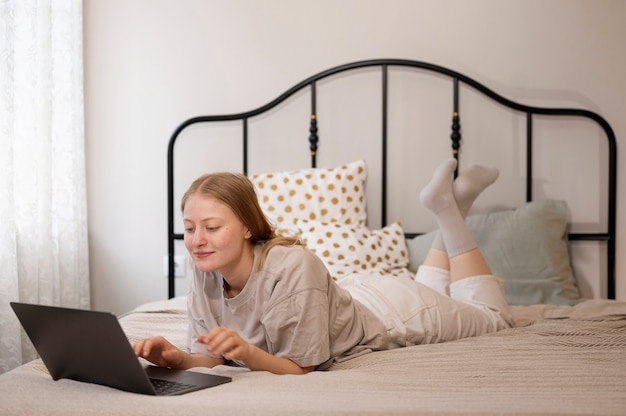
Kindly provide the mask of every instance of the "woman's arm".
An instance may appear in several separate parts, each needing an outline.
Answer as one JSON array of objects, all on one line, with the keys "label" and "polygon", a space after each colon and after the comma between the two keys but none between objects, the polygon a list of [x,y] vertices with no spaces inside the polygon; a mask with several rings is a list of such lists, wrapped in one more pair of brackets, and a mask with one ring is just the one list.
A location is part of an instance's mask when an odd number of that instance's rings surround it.
[{"label": "woman's arm", "polygon": [[252,370],[268,371],[277,374],[305,374],[313,370],[316,366],[302,367],[289,359],[274,356],[253,345],[246,342],[241,338],[237,332],[231,329],[223,327],[217,327],[206,335],[198,337],[198,341],[206,345],[209,352],[214,355],[221,356],[229,360],[239,360]]},{"label": "woman's arm", "polygon": [[303,367],[288,359],[274,356],[253,345],[249,345],[251,350],[247,361],[244,361],[249,368],[253,370],[262,370],[269,371],[275,374],[305,374],[314,370],[315,366]]}]

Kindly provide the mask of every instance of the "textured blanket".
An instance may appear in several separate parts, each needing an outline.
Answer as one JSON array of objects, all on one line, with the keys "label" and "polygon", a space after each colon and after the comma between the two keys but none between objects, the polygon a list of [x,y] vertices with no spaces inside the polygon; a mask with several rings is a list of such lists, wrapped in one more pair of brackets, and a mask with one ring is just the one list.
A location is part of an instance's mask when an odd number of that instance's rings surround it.
[{"label": "textured blanket", "polygon": [[[272,415],[414,414],[435,415],[461,414],[570,415],[622,415],[626,413],[626,302],[606,301],[585,301],[573,307],[537,306],[513,308],[518,326],[498,333],[441,344],[418,346],[368,354],[336,364],[328,371],[316,372],[303,376],[280,376],[224,366],[200,370],[233,377],[232,383],[176,397],[152,397],[123,392],[106,387],[68,380],[52,381],[41,361],[36,360],[0,376],[0,415],[35,414],[64,415],[183,415],[187,414]],[[178,299],[147,305],[120,318],[130,340],[157,334],[164,335],[181,346],[186,342],[186,317],[183,300]]]}]

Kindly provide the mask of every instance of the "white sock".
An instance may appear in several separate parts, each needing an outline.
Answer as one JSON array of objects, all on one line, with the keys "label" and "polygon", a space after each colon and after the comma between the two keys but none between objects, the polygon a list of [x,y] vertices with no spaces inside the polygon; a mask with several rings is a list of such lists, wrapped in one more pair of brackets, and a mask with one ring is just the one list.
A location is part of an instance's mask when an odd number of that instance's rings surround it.
[{"label": "white sock", "polygon": [[[479,165],[472,165],[460,172],[453,184],[453,194],[460,212],[465,221],[468,213],[471,208],[474,201],[482,192],[482,191],[495,182],[499,175],[498,169]],[[432,243],[432,248],[442,251],[447,251],[441,233],[438,233]]]},{"label": "white sock", "polygon": [[453,257],[476,248],[476,244],[465,222],[465,220],[459,209],[453,193],[453,174],[457,163],[456,159],[452,158],[445,161],[436,169],[430,182],[420,193],[420,198],[423,204],[434,214],[440,230],[445,247],[449,257]]}]

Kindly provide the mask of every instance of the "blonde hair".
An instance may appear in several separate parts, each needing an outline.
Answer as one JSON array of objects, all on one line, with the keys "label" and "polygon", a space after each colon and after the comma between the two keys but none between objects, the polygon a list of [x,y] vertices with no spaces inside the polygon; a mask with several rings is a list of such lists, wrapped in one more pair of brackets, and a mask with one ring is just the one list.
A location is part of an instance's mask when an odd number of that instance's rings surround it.
[{"label": "blonde hair", "polygon": [[194,194],[215,198],[228,206],[235,214],[251,234],[251,243],[264,243],[258,264],[259,271],[262,267],[270,249],[277,245],[302,245],[301,241],[296,237],[285,236],[277,234],[260,207],[253,184],[245,175],[228,172],[217,172],[203,175],[194,181],[181,199],[181,211],[183,211],[188,198]]}]

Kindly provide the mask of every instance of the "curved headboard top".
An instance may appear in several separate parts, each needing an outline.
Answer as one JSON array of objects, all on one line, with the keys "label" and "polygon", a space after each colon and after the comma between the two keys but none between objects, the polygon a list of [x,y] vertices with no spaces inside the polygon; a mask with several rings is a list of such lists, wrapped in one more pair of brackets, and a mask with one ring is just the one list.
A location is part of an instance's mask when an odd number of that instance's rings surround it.
[{"label": "curved headboard top", "polygon": [[570,118],[590,120],[600,128],[606,138],[606,185],[602,194],[606,201],[598,201],[606,210],[606,231],[569,233],[570,240],[592,240],[606,243],[607,298],[615,299],[615,278],[614,274],[616,227],[616,139],[612,127],[602,116],[592,111],[580,108],[543,107],[527,105],[508,99],[481,83],[459,72],[431,63],[402,59],[373,59],[339,65],[320,72],[303,80],[260,107],[241,113],[199,116],[184,120],[174,131],[168,144],[167,168],[168,174],[168,237],[169,271],[168,293],[170,298],[175,295],[174,269],[175,241],[182,239],[182,234],[175,232],[175,209],[176,205],[174,189],[175,161],[175,146],[184,131],[195,125],[228,122],[241,123],[241,171],[247,174],[250,160],[250,145],[249,120],[261,116],[282,105],[289,105],[289,99],[301,91],[308,91],[310,95],[310,107],[307,131],[302,134],[303,141],[308,143],[310,158],[310,167],[316,167],[319,154],[319,142],[318,83],[325,79],[367,68],[380,69],[380,148],[381,181],[380,210],[382,224],[387,224],[388,192],[388,168],[391,156],[388,151],[388,136],[390,112],[390,68],[404,68],[433,74],[451,80],[450,137],[451,154],[459,159],[462,138],[461,129],[460,86],[466,86],[502,106],[520,114],[525,121],[525,201],[533,201],[533,185],[535,178],[533,168],[534,122],[537,116],[552,118]]}]

